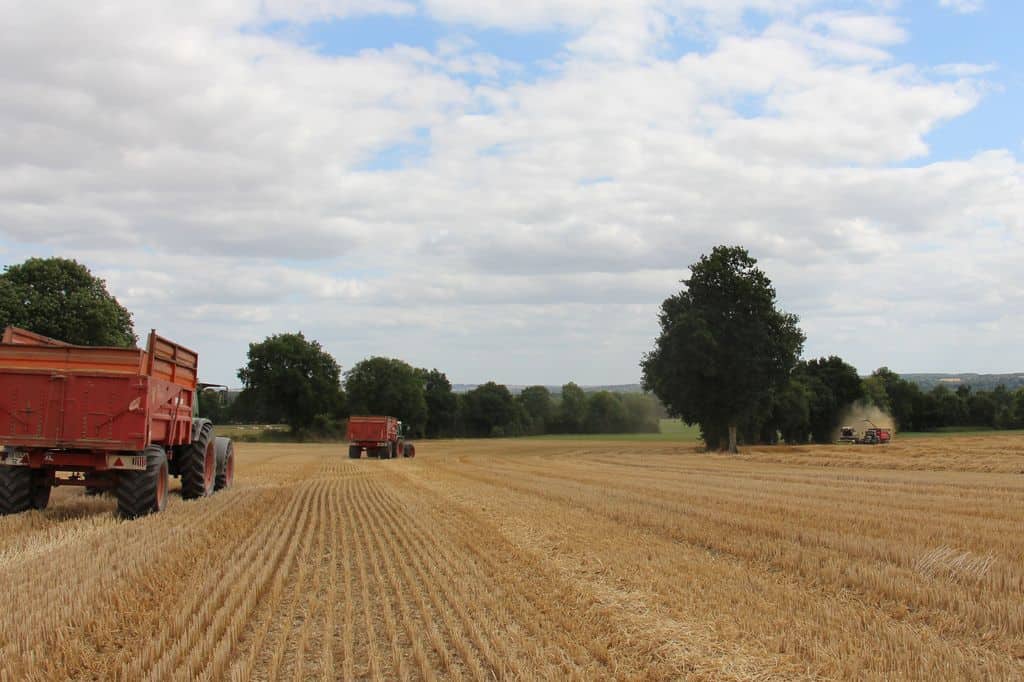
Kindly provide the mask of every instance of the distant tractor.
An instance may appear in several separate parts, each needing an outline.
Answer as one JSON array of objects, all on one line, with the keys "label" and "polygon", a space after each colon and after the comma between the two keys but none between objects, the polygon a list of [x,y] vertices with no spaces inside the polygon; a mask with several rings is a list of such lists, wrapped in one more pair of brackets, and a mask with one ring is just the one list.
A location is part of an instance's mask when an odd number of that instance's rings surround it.
[{"label": "distant tractor", "polygon": [[346,438],[349,442],[349,458],[359,459],[364,449],[369,457],[376,457],[382,459],[396,458],[400,455],[404,457],[415,457],[415,446],[411,443],[406,442],[406,434],[402,422],[396,418],[388,416],[353,416],[349,418]]},{"label": "distant tractor", "polygon": [[879,427],[869,420],[865,419],[864,422],[869,425],[863,432],[858,434],[854,427],[848,426],[841,427],[839,442],[845,443],[875,445],[876,444],[888,444],[892,438],[892,429],[885,427]]},{"label": "distant tractor", "polygon": [[199,384],[197,380],[198,354],[151,332],[146,349],[76,346],[14,327],[5,329],[0,347],[0,444],[0,515],[47,508],[53,486],[79,486],[88,494],[112,493],[116,497],[118,514],[129,519],[166,509],[170,475],[181,477],[181,494],[184,499],[202,498],[233,484],[234,452],[231,439],[215,437],[211,421],[197,417]]}]

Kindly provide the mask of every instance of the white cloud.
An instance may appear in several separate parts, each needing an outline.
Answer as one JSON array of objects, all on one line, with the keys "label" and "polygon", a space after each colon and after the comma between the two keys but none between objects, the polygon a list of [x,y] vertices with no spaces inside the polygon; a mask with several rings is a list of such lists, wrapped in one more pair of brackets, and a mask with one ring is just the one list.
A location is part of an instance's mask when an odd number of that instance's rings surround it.
[{"label": "white cloud", "polygon": [[289,21],[308,22],[318,20],[343,18],[358,15],[387,14],[396,15],[411,15],[417,11],[414,3],[401,0],[263,0],[261,4],[264,18],[271,21]]},{"label": "white cloud", "polygon": [[999,67],[995,64],[952,63],[950,64],[944,64],[931,68],[932,72],[941,75],[961,78],[977,76],[996,71]]},{"label": "white cloud", "polygon": [[966,14],[977,12],[984,8],[984,0],[938,0],[941,7],[947,8],[959,13]]},{"label": "white cloud", "polygon": [[[930,71],[897,62],[887,50],[908,39],[905,26],[890,17],[827,11],[818,3],[666,1],[629,4],[580,0],[510,3],[429,0],[425,6],[437,19],[518,30],[557,27],[569,36],[554,67],[520,80],[521,68],[463,37],[445,40],[434,50],[400,47],[333,58],[253,29],[273,15],[302,22],[369,9],[365,3],[313,2],[291,5],[226,0],[219,3],[109,4],[106,11],[47,1],[2,6],[11,23],[0,44],[0,247],[11,262],[36,253],[72,254],[97,269],[136,314],[140,329],[153,326],[202,350],[210,379],[231,382],[250,339],[299,327],[322,341],[345,366],[371,353],[392,353],[422,365],[451,369],[455,380],[629,382],[655,331],[655,311],[697,256],[719,242],[744,243],[762,260],[787,307],[803,315],[811,353],[838,352],[867,370],[884,362],[901,369],[954,369],[952,359],[1011,364],[1022,329],[1005,311],[1024,302],[1016,261],[1024,241],[1024,169],[1013,152],[997,150],[955,161],[928,161],[928,133],[975,106],[984,91],[964,64]],[[698,30],[709,48],[677,59],[659,56],[667,35]],[[983,354],[970,355],[958,340],[965,325],[988,329]],[[754,6],[771,15],[767,28],[756,33],[741,27],[742,8]],[[883,339],[865,333],[877,305],[897,327]],[[372,11],[405,12],[406,3],[381,2]]]}]

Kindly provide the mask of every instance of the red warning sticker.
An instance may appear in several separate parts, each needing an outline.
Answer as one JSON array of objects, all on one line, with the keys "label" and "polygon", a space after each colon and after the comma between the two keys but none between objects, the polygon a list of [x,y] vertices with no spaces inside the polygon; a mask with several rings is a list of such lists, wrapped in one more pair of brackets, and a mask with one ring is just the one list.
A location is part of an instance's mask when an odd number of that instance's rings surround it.
[{"label": "red warning sticker", "polygon": [[146,470],[146,460],[145,456],[137,455],[107,455],[107,468],[112,469],[139,470]]}]

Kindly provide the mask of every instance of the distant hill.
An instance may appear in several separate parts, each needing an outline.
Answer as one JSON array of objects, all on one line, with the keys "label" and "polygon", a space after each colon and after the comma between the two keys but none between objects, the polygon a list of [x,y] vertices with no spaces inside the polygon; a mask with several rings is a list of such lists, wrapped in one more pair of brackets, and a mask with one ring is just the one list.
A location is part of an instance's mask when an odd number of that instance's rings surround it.
[{"label": "distant hill", "polygon": [[965,385],[976,391],[989,391],[1002,384],[1011,391],[1024,386],[1024,373],[994,374],[963,373],[957,374],[925,373],[908,373],[900,375],[903,379],[915,383],[924,390],[930,390],[937,385],[945,385],[954,390],[961,385]]}]

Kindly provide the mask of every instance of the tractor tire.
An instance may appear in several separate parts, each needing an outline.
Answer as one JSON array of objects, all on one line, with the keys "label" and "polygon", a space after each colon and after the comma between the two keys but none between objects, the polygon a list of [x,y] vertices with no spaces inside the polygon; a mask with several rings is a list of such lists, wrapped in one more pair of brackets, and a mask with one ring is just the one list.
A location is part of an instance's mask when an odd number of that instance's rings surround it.
[{"label": "tractor tire", "polygon": [[117,499],[117,512],[122,518],[131,519],[162,511],[167,507],[169,480],[169,467],[166,454],[160,446],[150,445],[143,453],[148,461],[145,471],[121,471],[114,491]]},{"label": "tractor tire", "polygon": [[231,487],[233,483],[234,467],[234,458],[233,443],[231,439],[226,437],[215,437],[215,447],[217,467],[214,486],[214,490],[217,491]]},{"label": "tractor tire", "polygon": [[403,456],[406,458],[411,458],[415,457],[415,446],[410,443],[405,443],[403,449]]},{"label": "tractor tire", "polygon": [[0,466],[0,515],[6,515],[24,512],[33,509],[41,510],[47,507],[49,500],[51,488],[49,472],[34,470],[24,467]]},{"label": "tractor tire", "polygon": [[349,445],[349,458],[354,459],[361,459],[361,447],[353,445]]},{"label": "tractor tire", "polygon": [[195,499],[210,496],[214,490],[216,474],[216,447],[212,424],[209,420],[199,419],[193,429],[193,442],[181,451],[179,467],[181,474],[181,491],[183,499]]}]

